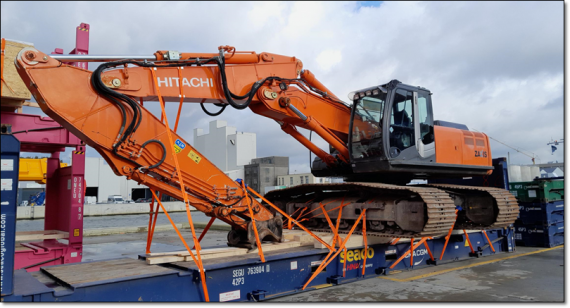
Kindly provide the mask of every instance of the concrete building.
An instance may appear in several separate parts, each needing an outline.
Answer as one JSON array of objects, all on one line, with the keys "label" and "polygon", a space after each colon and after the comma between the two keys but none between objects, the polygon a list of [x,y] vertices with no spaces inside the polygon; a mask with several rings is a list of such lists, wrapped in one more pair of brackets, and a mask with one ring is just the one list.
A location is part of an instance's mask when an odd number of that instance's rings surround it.
[{"label": "concrete building", "polygon": [[304,184],[323,183],[343,183],[341,178],[320,177],[316,177],[310,173],[303,173],[301,174],[294,174],[282,175],[277,177],[277,185],[280,186],[290,187]]},{"label": "concrete building", "polygon": [[19,181],[18,184],[18,191],[17,204],[20,205],[26,205],[29,199],[32,195],[35,195],[41,192],[45,192],[45,189],[46,185],[28,181]]},{"label": "concrete building", "polygon": [[[251,160],[256,158],[256,135],[252,133],[237,132],[236,128],[227,126],[225,121],[216,120],[209,123],[209,132],[205,135],[202,129],[194,129],[194,147],[207,159],[211,161],[220,169],[233,179],[244,178],[244,165],[249,164]],[[86,200],[93,200],[87,197],[96,197],[98,203],[104,203],[110,195],[121,195],[124,200],[131,200],[135,201],[140,198],[147,199],[153,197],[148,186],[141,185],[124,177],[115,175],[110,167],[103,158],[86,157],[86,163],[85,178],[87,183]],[[164,195],[162,201],[175,201],[172,197]]]},{"label": "concrete building", "polygon": [[289,174],[289,157],[270,156],[272,157],[258,158],[251,160],[251,164],[245,166],[245,174],[244,178],[246,183],[256,191],[262,194],[265,194],[265,187],[278,185],[277,180],[278,176]]},{"label": "concrete building", "polygon": [[[90,157],[86,157],[85,169],[86,191],[86,197],[97,197],[96,203],[105,203],[109,195],[121,195],[124,200],[136,200],[140,198],[151,198],[152,196],[148,187],[139,184],[133,180],[129,180],[125,177],[115,175],[111,168],[103,158]],[[169,200],[167,198],[163,200]]]},{"label": "concrete building", "polygon": [[537,165],[540,169],[540,177],[542,178],[563,177],[564,175],[564,162],[560,163],[558,161],[554,162],[549,162],[545,164],[537,164]]},{"label": "concrete building", "polygon": [[545,178],[562,177],[564,176],[564,172],[558,167],[545,167],[540,169],[540,174],[541,178]]},{"label": "concrete building", "polygon": [[194,129],[194,147],[209,160],[212,162],[232,179],[244,178],[244,166],[250,163],[252,159],[256,158],[256,133],[237,132],[236,128],[227,126],[227,121],[216,120],[209,123],[209,131],[206,135],[202,129],[198,128]]}]

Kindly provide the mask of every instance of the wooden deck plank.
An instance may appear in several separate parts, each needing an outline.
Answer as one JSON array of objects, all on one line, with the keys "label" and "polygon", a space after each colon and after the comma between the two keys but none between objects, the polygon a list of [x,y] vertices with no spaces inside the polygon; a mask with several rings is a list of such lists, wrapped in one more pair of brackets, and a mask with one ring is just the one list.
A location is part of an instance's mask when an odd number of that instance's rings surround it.
[{"label": "wooden deck plank", "polygon": [[44,230],[40,231],[30,231],[16,232],[16,241],[28,241],[35,240],[56,239],[62,239],[70,237],[68,232],[56,230]]},{"label": "wooden deck plank", "polygon": [[45,272],[70,285],[107,280],[124,278],[149,274],[156,274],[174,272],[176,271],[158,266],[147,265],[144,261],[129,259],[121,259],[117,260],[111,260],[107,261],[75,264],[67,266],[41,268]]}]

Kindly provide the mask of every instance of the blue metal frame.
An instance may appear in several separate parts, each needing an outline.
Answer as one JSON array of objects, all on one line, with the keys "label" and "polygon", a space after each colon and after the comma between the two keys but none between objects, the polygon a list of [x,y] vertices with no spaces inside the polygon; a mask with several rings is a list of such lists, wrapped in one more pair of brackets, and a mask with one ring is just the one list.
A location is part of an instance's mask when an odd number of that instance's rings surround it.
[{"label": "blue metal frame", "polygon": [[545,203],[535,202],[537,203],[519,203],[520,214],[519,215],[521,222],[526,225],[529,224],[545,225],[545,226],[564,221],[564,200],[557,201]]},{"label": "blue metal frame", "polygon": [[[310,284],[304,291],[302,287],[328,253],[326,249],[298,249],[294,252],[275,254],[267,254],[265,263],[260,262],[256,253],[249,258],[204,265],[209,293],[211,301],[229,300],[236,301],[257,301],[315,289],[322,284],[341,284],[388,274],[390,265],[395,261],[389,257],[394,254],[399,256],[409,250],[410,243],[399,243],[395,245],[370,245],[364,277],[361,271],[362,260],[355,260],[355,253],[362,252],[363,248],[349,250],[348,256],[338,255]],[[170,273],[94,282],[87,284],[70,286],[63,291],[56,292],[22,270],[16,272],[16,286],[13,296],[3,297],[4,301],[169,301],[204,301],[198,269],[192,262],[162,265],[174,270]],[[465,236],[461,234],[452,235],[441,263],[453,262],[470,258],[471,249],[465,245]],[[497,253],[513,252],[514,248],[513,230],[508,228],[486,231]],[[421,245],[415,250],[414,265],[410,266],[409,257],[404,259],[392,270],[405,270],[430,266],[429,256]],[[489,247],[485,247],[487,240],[481,232],[468,234],[474,249],[478,251],[475,256],[485,256],[493,254]],[[444,237],[426,241],[437,261],[445,241]],[[341,260],[346,260],[346,274],[343,278],[343,264]]]},{"label": "blue metal frame", "polygon": [[13,290],[14,265],[15,251],[15,234],[18,184],[20,144],[19,140],[10,134],[0,134],[1,142],[1,152],[2,168],[1,173],[2,184],[0,212],[1,263],[0,267],[1,285],[1,296],[12,294]]},{"label": "blue metal frame", "polygon": [[552,247],[560,245],[564,243],[564,222],[560,221],[549,225],[539,224],[525,224],[515,223],[514,227],[515,229],[515,240],[520,243],[524,244],[524,246]]}]

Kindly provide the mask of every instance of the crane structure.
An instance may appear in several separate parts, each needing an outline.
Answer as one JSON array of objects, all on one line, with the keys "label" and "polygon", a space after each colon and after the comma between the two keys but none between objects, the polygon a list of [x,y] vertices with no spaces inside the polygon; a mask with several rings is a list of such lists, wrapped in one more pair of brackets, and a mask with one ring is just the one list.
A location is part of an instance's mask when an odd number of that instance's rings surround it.
[{"label": "crane structure", "polygon": [[[406,238],[443,235],[450,229],[505,227],[515,221],[518,211],[516,200],[508,191],[496,188],[451,185],[405,186],[411,179],[487,175],[493,171],[488,137],[482,133],[469,131],[465,125],[433,120],[431,92],[425,88],[407,85],[396,80],[350,93],[352,105],[344,103],[317,79],[298,58],[269,53],[237,52],[234,47],[220,46],[217,53],[185,53],[163,50],[148,56],[49,55],[29,46],[21,50],[15,61],[18,72],[44,112],[102,155],[116,174],[148,186],[153,191],[167,194],[185,202],[190,220],[190,205],[214,219],[219,219],[231,225],[227,240],[230,246],[258,247],[261,240],[282,241],[283,217],[307,231],[327,229],[365,233],[369,235]],[[199,103],[204,112],[213,116],[221,114],[228,106],[238,109],[250,108],[254,113],[275,120],[284,132],[293,137],[316,155],[312,168],[316,176],[344,176],[346,184],[309,184],[270,192],[263,199],[265,203],[256,200],[256,194],[241,181],[232,180],[176,133],[182,103]],[[315,132],[331,146],[329,151],[322,150],[301,134],[298,127]],[[178,116],[171,131],[165,111],[165,102],[179,102]],[[146,101],[159,101],[162,111],[160,119],[143,107]],[[64,62],[104,62],[93,71],[71,66]],[[213,113],[208,105],[218,109]]]},{"label": "crane structure", "polygon": [[564,138],[563,138],[559,140],[561,141],[556,140],[552,140],[548,143],[546,144],[551,146],[551,151],[552,149],[551,156],[557,149],[557,147],[556,146],[562,143],[564,143]]}]

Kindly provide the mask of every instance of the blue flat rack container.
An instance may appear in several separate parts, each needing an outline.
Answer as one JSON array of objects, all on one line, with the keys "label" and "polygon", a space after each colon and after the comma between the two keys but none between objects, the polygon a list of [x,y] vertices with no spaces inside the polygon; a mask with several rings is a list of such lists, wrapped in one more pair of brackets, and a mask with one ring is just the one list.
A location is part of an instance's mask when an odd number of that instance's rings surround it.
[{"label": "blue flat rack container", "polygon": [[13,293],[14,283],[13,279],[14,275],[15,234],[16,218],[16,203],[18,186],[20,143],[19,140],[10,134],[0,134],[1,144],[1,179],[2,183],[1,188],[0,224],[1,246],[1,269],[0,273],[1,279],[1,296],[3,297]]},{"label": "blue flat rack container", "polygon": [[526,225],[518,223],[515,223],[515,241],[525,246],[542,247],[552,247],[560,245],[564,243],[564,221],[546,226],[544,225]]},{"label": "blue flat rack container", "polygon": [[564,200],[545,203],[519,203],[519,210],[520,208],[519,217],[521,222],[526,225],[530,225],[534,224],[539,225],[551,225],[555,223],[562,222],[564,221]]},{"label": "blue flat rack container", "polygon": [[[514,252],[513,228],[502,229],[486,230],[495,251],[491,250],[487,239],[482,232],[469,233],[469,238],[476,252],[473,256],[463,234],[452,234],[441,261],[439,259],[445,244],[445,237],[438,237],[425,241],[436,261],[432,262],[427,249],[424,245],[414,250],[413,261],[409,255],[398,263],[397,259],[410,250],[410,242],[399,242],[393,245],[385,244],[370,245],[366,251],[362,246],[348,249],[346,256],[338,254],[311,282],[306,289],[302,288],[330,251],[326,249],[316,249],[311,246],[293,247],[285,251],[270,251],[265,253],[265,263],[261,263],[259,257],[255,252],[244,255],[216,259],[202,260],[206,272],[208,293],[211,301],[260,301],[287,295],[386,275],[391,271],[399,271],[430,267],[439,264],[449,263],[474,257]],[[41,267],[40,271],[31,274],[22,269],[15,272],[15,285],[13,294],[2,298],[4,302],[40,301],[45,302],[108,302],[112,301],[129,302],[151,301],[156,302],[205,301],[198,269],[193,261],[175,262],[159,265],[149,265],[145,261],[126,258]],[[365,266],[362,257],[366,253],[367,258]],[[142,254],[141,259],[147,258]]]}]

